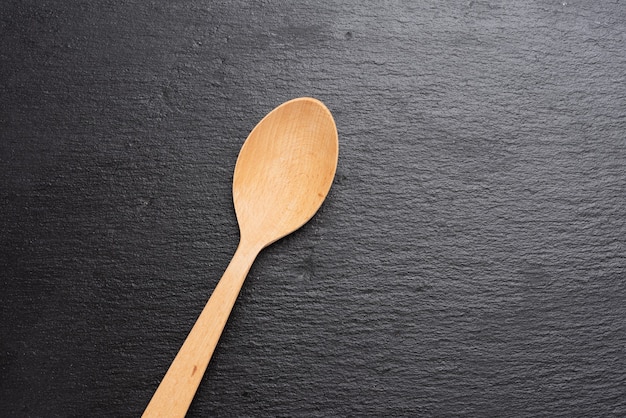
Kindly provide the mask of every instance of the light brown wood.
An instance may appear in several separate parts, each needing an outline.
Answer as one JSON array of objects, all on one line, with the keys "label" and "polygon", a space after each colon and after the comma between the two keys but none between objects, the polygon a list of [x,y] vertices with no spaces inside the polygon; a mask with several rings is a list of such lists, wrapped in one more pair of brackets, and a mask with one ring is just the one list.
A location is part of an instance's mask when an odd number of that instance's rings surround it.
[{"label": "light brown wood", "polygon": [[233,199],[241,236],[239,245],[229,265],[160,384],[145,411],[142,417],[184,417],[195,394],[252,263],[263,248],[299,228],[311,218],[320,207],[330,188],[335,174],[338,156],[338,137],[334,121],[329,111],[320,101],[310,98],[298,98],[282,104],[267,115],[252,131],[241,149],[235,168],[233,184]]}]

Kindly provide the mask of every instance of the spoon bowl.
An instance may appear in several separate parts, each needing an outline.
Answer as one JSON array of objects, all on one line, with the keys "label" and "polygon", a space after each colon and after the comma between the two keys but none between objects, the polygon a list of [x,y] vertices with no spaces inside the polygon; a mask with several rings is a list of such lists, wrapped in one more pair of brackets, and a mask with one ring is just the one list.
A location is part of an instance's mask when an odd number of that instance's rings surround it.
[{"label": "spoon bowl", "polygon": [[233,200],[241,237],[236,252],[144,412],[143,417],[184,417],[205,371],[248,272],[260,250],[304,225],[318,210],[328,193],[335,174],[338,157],[338,137],[335,123],[329,110],[319,100],[304,97],[289,101],[277,107],[263,118],[252,131],[243,145],[236,163],[233,181]]},{"label": "spoon bowl", "polygon": [[335,173],[338,155],[337,131],[331,114],[321,102],[310,98],[299,98],[282,104],[267,115],[251,132],[241,150],[235,167],[233,185],[233,199],[242,239],[246,239],[264,247],[299,228],[314,215],[324,200],[331,186]]}]

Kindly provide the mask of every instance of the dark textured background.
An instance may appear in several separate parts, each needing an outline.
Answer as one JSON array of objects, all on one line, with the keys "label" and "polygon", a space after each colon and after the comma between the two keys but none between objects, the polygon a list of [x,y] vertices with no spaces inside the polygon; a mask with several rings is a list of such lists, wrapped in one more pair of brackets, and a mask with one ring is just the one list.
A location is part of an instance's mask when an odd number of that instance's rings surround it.
[{"label": "dark textured background", "polygon": [[618,1],[345,1],[140,1],[64,2],[4,0],[0,9],[0,413],[4,417],[124,417],[139,416],[229,261],[239,238],[231,201],[232,173],[238,152],[249,130],[271,109],[285,100],[306,95],[322,99],[334,114],[340,137],[340,159],[335,183],[319,214],[302,229],[264,251],[253,267],[188,416],[204,416],[626,416],[626,4]]}]

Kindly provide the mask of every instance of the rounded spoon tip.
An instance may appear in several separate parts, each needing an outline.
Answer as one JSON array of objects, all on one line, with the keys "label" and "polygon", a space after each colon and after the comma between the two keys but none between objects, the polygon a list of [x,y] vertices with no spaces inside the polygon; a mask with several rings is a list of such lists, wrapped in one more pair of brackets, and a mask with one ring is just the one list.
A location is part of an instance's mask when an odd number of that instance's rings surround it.
[{"label": "rounded spoon tip", "polygon": [[242,147],[236,163],[233,185],[233,198],[242,239],[251,239],[263,247],[268,245],[299,228],[313,217],[328,194],[336,172],[339,150],[337,129],[331,112],[320,100],[309,97],[300,97],[281,104],[265,116],[253,129]]}]

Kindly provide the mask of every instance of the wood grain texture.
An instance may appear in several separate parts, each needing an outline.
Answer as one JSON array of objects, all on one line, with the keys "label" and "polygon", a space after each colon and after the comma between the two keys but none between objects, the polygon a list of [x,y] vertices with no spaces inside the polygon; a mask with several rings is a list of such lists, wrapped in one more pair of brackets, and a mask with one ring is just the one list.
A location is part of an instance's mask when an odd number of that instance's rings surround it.
[{"label": "wood grain texture", "polygon": [[332,115],[322,102],[312,98],[304,97],[288,101],[275,108],[255,126],[243,145],[236,162],[233,179],[233,202],[240,232],[239,244],[233,258],[158,387],[141,418],[181,418],[186,415],[235,303],[248,272],[259,251],[301,227],[318,211],[333,182],[338,159],[338,135]]},{"label": "wood grain texture", "polygon": [[159,385],[142,415],[142,418],[180,418],[185,416],[204,374],[249,270],[260,249],[242,240],[222,277],[213,291],[206,305],[195,322],[191,330]]},{"label": "wood grain texture", "polygon": [[626,7],[615,1],[295,2],[42,2],[9,0],[0,9],[0,407],[3,416],[139,416],[237,247],[237,227],[230,190],[236,156],[249,130],[269,109],[296,96],[319,97],[334,114],[342,148],[335,182],[320,212],[305,227],[263,251],[252,268],[188,416],[626,416],[626,220]]}]

